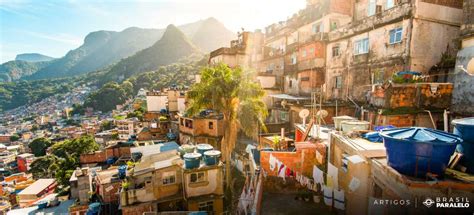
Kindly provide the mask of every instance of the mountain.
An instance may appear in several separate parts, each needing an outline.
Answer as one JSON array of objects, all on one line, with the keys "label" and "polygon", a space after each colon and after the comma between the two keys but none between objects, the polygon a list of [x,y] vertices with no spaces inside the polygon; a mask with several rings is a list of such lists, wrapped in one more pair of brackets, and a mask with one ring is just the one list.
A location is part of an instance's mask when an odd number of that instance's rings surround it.
[{"label": "mountain", "polygon": [[19,61],[36,62],[49,61],[55,59],[55,58],[44,55],[37,53],[25,53],[23,54],[18,54],[15,59],[15,60]]},{"label": "mountain", "polygon": [[112,67],[110,69],[104,76],[107,80],[122,80],[138,73],[155,70],[162,66],[174,63],[185,57],[200,53],[199,49],[188,39],[184,33],[180,31],[175,25],[169,25],[166,29],[161,39],[150,47],[140,51],[134,55],[120,61]]},{"label": "mountain", "polygon": [[235,39],[236,35],[225,27],[225,26],[216,19],[212,17],[201,22],[199,26],[193,34],[193,35],[189,36],[194,44],[199,47],[202,51],[206,52],[210,52],[221,47],[225,46],[229,46],[231,40]]},{"label": "mountain", "polygon": [[[68,77],[83,74],[98,70],[104,69],[151,46],[161,38],[166,29],[144,29],[135,27],[131,27],[120,32],[112,31],[98,31],[90,33],[85,37],[84,42],[79,48],[69,51],[64,57],[51,61],[51,63],[30,76],[23,78],[29,80],[62,77]],[[224,27],[224,25],[214,18],[207,19],[179,26],[178,28],[203,52],[209,52],[222,46],[228,46],[228,43],[235,37],[234,33]]]},{"label": "mountain", "polygon": [[51,61],[31,62],[19,60],[15,60],[13,61],[9,61],[0,65],[0,82],[8,82],[17,80],[22,78],[22,77],[31,75],[42,68],[43,68],[50,64]]}]

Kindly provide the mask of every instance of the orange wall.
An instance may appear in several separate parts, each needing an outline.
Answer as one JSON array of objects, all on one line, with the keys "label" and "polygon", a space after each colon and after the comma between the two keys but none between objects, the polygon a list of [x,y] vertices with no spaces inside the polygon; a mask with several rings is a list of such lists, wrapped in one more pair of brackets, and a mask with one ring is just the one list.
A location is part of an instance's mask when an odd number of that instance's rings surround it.
[{"label": "orange wall", "polygon": [[[312,59],[317,58],[324,58],[325,56],[325,46],[323,43],[319,42],[313,42],[302,46],[299,48],[298,57],[298,62]],[[306,57],[303,56],[303,51],[306,50]],[[316,50],[312,53],[309,51],[312,49]]]}]

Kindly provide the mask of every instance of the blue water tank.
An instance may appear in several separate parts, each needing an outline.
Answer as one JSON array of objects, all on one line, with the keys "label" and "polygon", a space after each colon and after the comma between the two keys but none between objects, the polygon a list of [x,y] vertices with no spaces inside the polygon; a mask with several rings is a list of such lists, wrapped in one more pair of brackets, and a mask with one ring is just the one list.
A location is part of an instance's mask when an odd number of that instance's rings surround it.
[{"label": "blue water tank", "polygon": [[87,211],[87,215],[95,215],[99,214],[101,204],[97,202],[89,204],[89,207]]},{"label": "blue water tank", "polygon": [[454,126],[454,134],[458,135],[464,140],[458,147],[458,151],[463,154],[460,162],[463,166],[467,167],[467,172],[474,173],[474,116],[469,118],[465,118],[453,120],[452,123]]},{"label": "blue water tank", "polygon": [[184,158],[185,168],[188,169],[194,169],[199,167],[200,166],[200,162],[202,155],[199,153],[187,153],[182,157]]},{"label": "blue water tank", "polygon": [[445,170],[451,156],[453,154],[457,144],[462,142],[462,139],[455,135],[441,131],[427,128],[413,127],[408,128],[401,128],[387,129],[380,132],[387,152],[388,165],[395,169],[399,172],[403,174],[416,177],[425,178],[428,172],[430,173],[442,176]]},{"label": "blue water tank", "polygon": [[121,165],[123,166],[119,166],[118,169],[118,175],[120,179],[125,179],[126,175],[127,165]]},{"label": "blue water tank", "polygon": [[198,152],[202,155],[204,155],[204,152],[211,150],[213,150],[213,146],[209,144],[201,143],[203,144],[197,144],[197,148],[196,146]]},{"label": "blue water tank", "polygon": [[210,166],[215,165],[219,163],[219,159],[221,156],[221,152],[217,150],[210,150],[205,152],[204,153],[204,161],[206,165]]}]

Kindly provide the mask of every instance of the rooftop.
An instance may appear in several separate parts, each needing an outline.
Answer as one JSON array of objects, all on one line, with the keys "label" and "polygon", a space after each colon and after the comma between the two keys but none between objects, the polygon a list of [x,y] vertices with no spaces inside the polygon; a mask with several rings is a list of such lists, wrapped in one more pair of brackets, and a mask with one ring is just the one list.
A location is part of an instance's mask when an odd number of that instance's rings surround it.
[{"label": "rooftop", "polygon": [[29,186],[25,189],[20,192],[19,195],[35,195],[39,193],[54,183],[55,183],[55,179],[38,179],[38,180]]}]

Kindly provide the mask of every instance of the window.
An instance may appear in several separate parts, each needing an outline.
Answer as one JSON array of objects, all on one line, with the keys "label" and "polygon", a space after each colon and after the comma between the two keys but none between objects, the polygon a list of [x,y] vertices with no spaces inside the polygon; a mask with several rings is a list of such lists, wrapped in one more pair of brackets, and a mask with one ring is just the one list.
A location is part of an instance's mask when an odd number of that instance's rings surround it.
[{"label": "window", "polygon": [[214,128],[213,123],[214,122],[209,122],[208,125],[209,129],[213,129]]},{"label": "window", "polygon": [[290,89],[291,87],[292,89],[292,80],[289,80],[289,85],[288,83]]},{"label": "window", "polygon": [[376,11],[376,0],[369,0],[368,9],[368,16],[370,16],[375,15]]},{"label": "window", "polygon": [[322,32],[322,24],[320,23],[316,23],[312,25],[312,32],[313,34],[316,33]]},{"label": "window", "polygon": [[335,88],[337,89],[341,89],[342,87],[342,76],[336,76],[335,81]]},{"label": "window", "polygon": [[307,55],[307,54],[306,50],[303,50],[302,52],[302,56],[304,59]]},{"label": "window", "polygon": [[205,173],[203,172],[198,172],[196,173],[191,173],[190,177],[190,181],[191,183],[195,183],[204,182],[206,180],[205,177]]},{"label": "window", "polygon": [[308,77],[303,77],[302,76],[301,81],[309,81],[311,79]]},{"label": "window", "polygon": [[311,47],[309,52],[311,57],[312,56],[313,56],[315,52],[315,48],[313,47]]},{"label": "window", "polygon": [[394,0],[387,0],[386,5],[386,9],[390,9],[390,8],[394,7]]},{"label": "window", "polygon": [[176,176],[175,172],[164,172],[162,175],[162,183],[163,185],[167,185],[174,184],[176,181]]},{"label": "window", "polygon": [[185,127],[189,128],[193,128],[193,121],[191,120],[185,120]]},{"label": "window", "polygon": [[332,20],[330,26],[330,31],[336,30],[338,26],[338,22],[334,20]]},{"label": "window", "polygon": [[373,74],[373,84],[383,84],[384,82],[384,73],[385,75],[384,69],[379,69],[381,70],[376,70]]},{"label": "window", "polygon": [[180,125],[183,126],[184,124],[184,119],[182,118],[180,118]]},{"label": "window", "polygon": [[298,54],[294,53],[291,55],[291,62],[293,65],[297,63],[297,55]]},{"label": "window", "polygon": [[393,29],[389,31],[390,38],[389,40],[389,44],[391,44],[400,43],[402,40],[402,35],[403,29],[401,28],[395,28],[397,29]]},{"label": "window", "polygon": [[212,212],[213,210],[213,201],[209,201],[205,202],[200,202],[199,205],[199,211],[205,211]]},{"label": "window", "polygon": [[340,55],[340,49],[339,45],[335,45],[337,46],[332,47],[332,57],[336,57]]},{"label": "window", "polygon": [[368,53],[369,49],[369,39],[367,38],[366,38],[359,40],[355,41],[354,46],[354,55],[364,54]]}]

